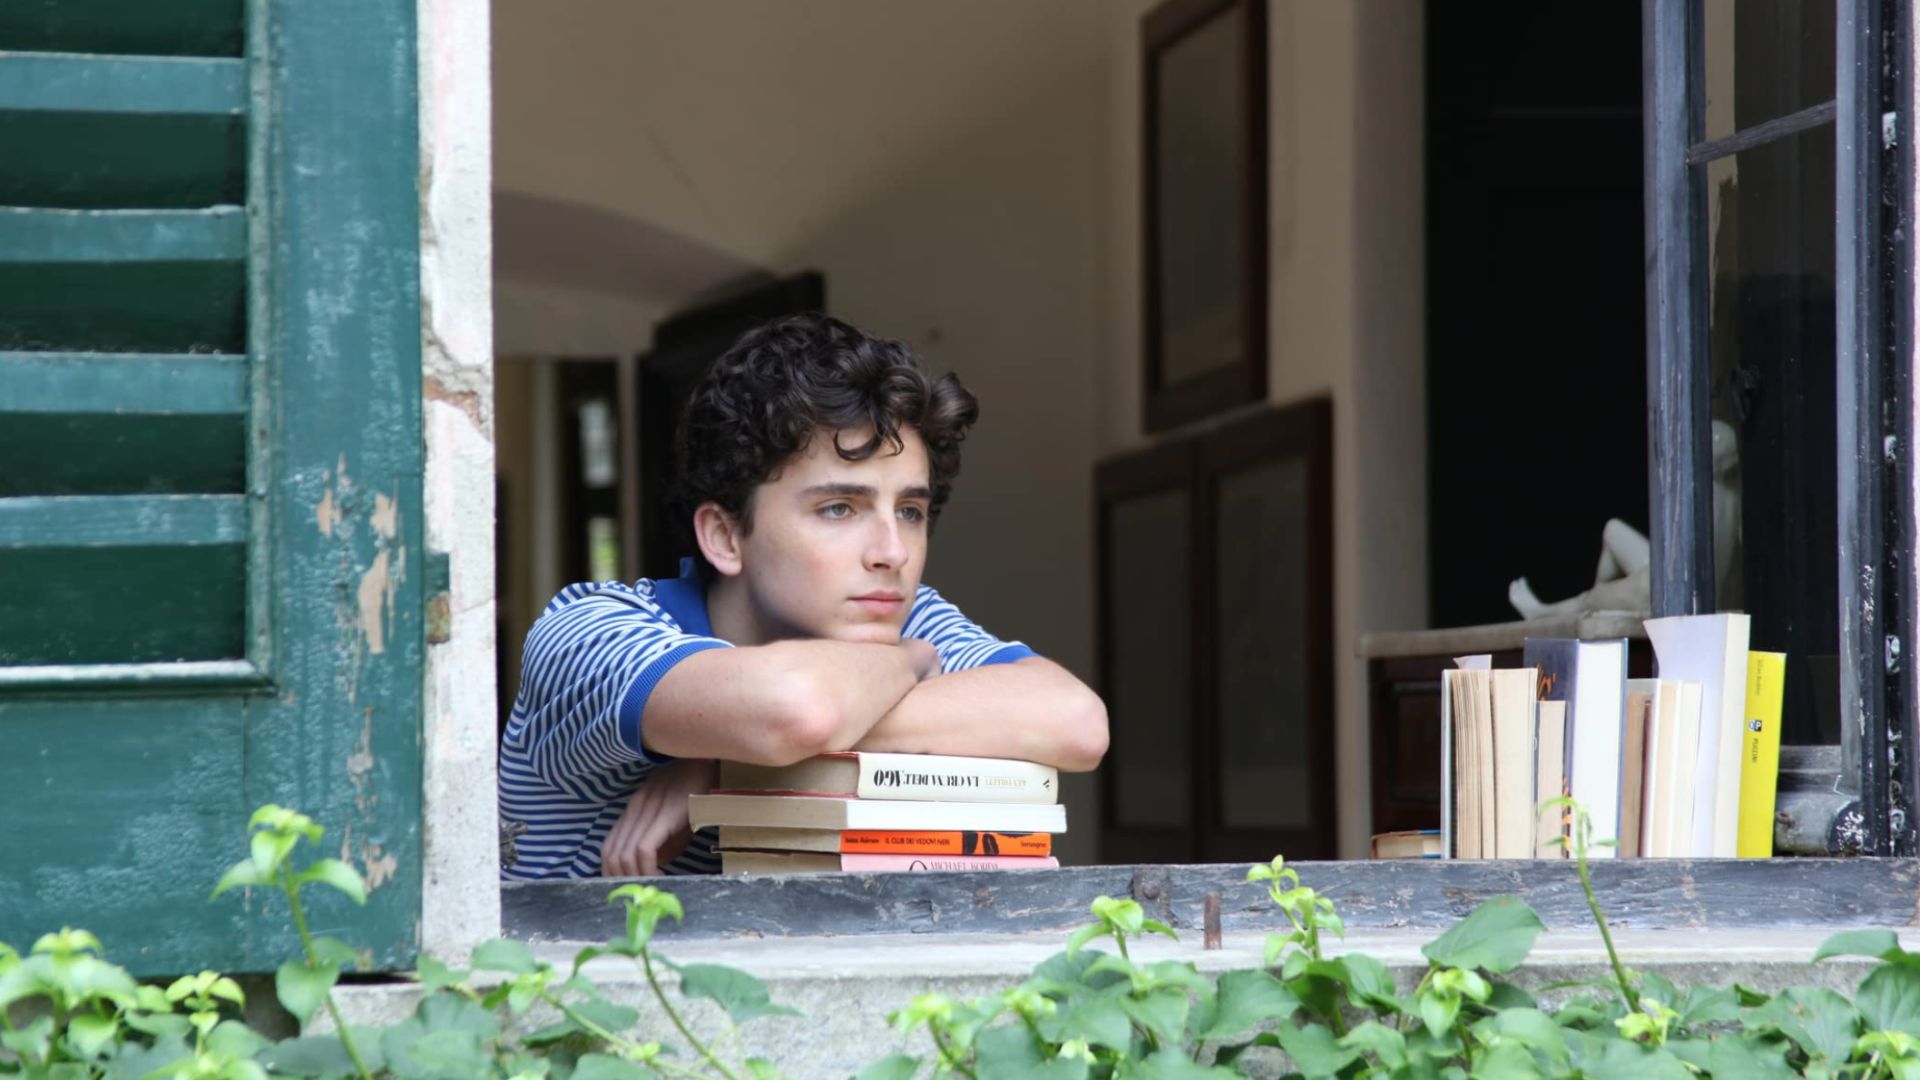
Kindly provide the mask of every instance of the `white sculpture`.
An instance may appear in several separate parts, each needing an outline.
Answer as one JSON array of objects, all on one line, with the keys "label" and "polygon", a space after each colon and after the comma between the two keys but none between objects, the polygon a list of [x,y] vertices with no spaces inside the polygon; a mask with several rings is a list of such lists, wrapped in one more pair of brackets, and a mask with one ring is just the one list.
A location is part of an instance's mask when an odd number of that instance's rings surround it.
[{"label": "white sculpture", "polygon": [[[1601,610],[1643,614],[1650,613],[1650,544],[1646,536],[1622,520],[1612,519],[1603,527],[1602,546],[1593,587],[1579,594],[1551,604],[1540,601],[1524,576],[1509,585],[1508,599],[1523,620]],[[1712,506],[1714,557],[1716,581],[1726,583],[1740,539],[1740,497],[1737,473],[1738,451],[1736,435],[1731,425],[1717,420],[1712,422]]]}]

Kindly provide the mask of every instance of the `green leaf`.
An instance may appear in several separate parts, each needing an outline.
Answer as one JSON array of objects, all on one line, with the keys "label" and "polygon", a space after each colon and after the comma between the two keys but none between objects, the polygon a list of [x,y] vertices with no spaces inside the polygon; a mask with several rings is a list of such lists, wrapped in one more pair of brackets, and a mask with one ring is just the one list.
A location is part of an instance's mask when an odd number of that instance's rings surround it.
[{"label": "green leaf", "polygon": [[1857,929],[1839,932],[1831,936],[1819,946],[1813,957],[1814,962],[1838,956],[1859,956],[1885,960],[1891,960],[1909,955],[1900,947],[1896,932],[1890,929]]},{"label": "green leaf", "polygon": [[1132,1020],[1154,1036],[1158,1043],[1165,1045],[1178,1045],[1185,1029],[1190,1000],[1186,992],[1176,988],[1160,988],[1152,991],[1141,997],[1124,997],[1119,1000],[1120,1009]]},{"label": "green leaf", "polygon": [[276,973],[276,993],[280,1002],[304,1027],[311,1019],[314,1013],[326,1002],[329,991],[338,979],[339,971],[333,965],[311,966],[293,960],[280,967]]},{"label": "green leaf", "polygon": [[1217,1040],[1236,1036],[1270,1019],[1285,1021],[1301,1006],[1298,998],[1276,979],[1263,970],[1243,969],[1222,973],[1218,978],[1216,1003],[1202,1030],[1195,1037],[1205,1040]]},{"label": "green leaf", "polygon": [[1711,1076],[1759,1080],[1787,1080],[1800,1074],[1785,1061],[1784,1048],[1781,1044],[1766,1045],[1752,1039],[1730,1035],[1711,1040],[1708,1047],[1707,1068]]},{"label": "green leaf", "polygon": [[900,1053],[893,1053],[865,1067],[855,1080],[911,1080],[918,1071],[921,1063],[919,1058]]},{"label": "green leaf", "polygon": [[1341,1045],[1329,1028],[1315,1024],[1304,1027],[1282,1024],[1275,1032],[1282,1048],[1301,1072],[1311,1077],[1331,1077],[1360,1056],[1361,1051],[1355,1047]]},{"label": "green leaf", "polygon": [[980,1032],[974,1042],[976,1058],[976,1073],[979,1080],[1027,1080],[1047,1059],[1047,1049],[1035,1034],[1023,1024],[1007,1024]]},{"label": "green leaf", "polygon": [[1451,1030],[1458,1015],[1460,1002],[1456,995],[1429,991],[1419,995],[1416,1000],[1418,1014],[1427,1030],[1436,1033]]},{"label": "green leaf", "polygon": [[73,1017],[67,1025],[67,1040],[84,1058],[95,1058],[112,1041],[119,1029],[118,1024],[110,1017],[88,1014]]},{"label": "green leaf", "polygon": [[1535,1080],[1543,1074],[1538,1063],[1525,1046],[1515,1042],[1499,1042],[1485,1049],[1479,1056],[1470,1074],[1473,1080]]},{"label": "green leaf", "polygon": [[296,883],[314,882],[329,886],[344,894],[359,905],[365,906],[367,895],[366,885],[360,874],[345,862],[337,859],[325,858],[316,861],[296,877]]},{"label": "green leaf", "polygon": [[1883,965],[1870,972],[1860,984],[1855,1001],[1868,1030],[1903,1032],[1920,1037],[1920,969],[1905,966]]},{"label": "green leaf", "polygon": [[1691,1028],[1699,1025],[1737,1019],[1739,1015],[1738,1001],[1731,989],[1695,986],[1688,989],[1677,1007],[1678,1016],[1676,1022],[1683,1027]]},{"label": "green leaf", "polygon": [[531,973],[537,969],[537,963],[530,948],[523,942],[506,939],[491,939],[476,946],[471,955],[471,966],[477,970],[500,971],[518,975]]},{"label": "green leaf", "polygon": [[1043,1031],[1050,1031],[1056,1024],[1061,1037],[1052,1041],[1061,1042],[1077,1038],[1093,1045],[1102,1046],[1119,1051],[1126,1051],[1132,1042],[1132,1025],[1129,1016],[1123,1011],[1118,998],[1109,993],[1077,996],[1063,1006],[1051,1023],[1042,1023]]},{"label": "green leaf", "polygon": [[1164,1047],[1132,1064],[1125,1075],[1140,1080],[1230,1080],[1240,1075],[1231,1069],[1198,1065],[1182,1050],[1172,1047]]},{"label": "green leaf", "polygon": [[1071,956],[1076,954],[1093,938],[1107,934],[1108,930],[1105,925],[1096,923],[1081,927],[1070,935],[1067,945],[1067,954]]},{"label": "green leaf", "polygon": [[1422,948],[1422,953],[1435,963],[1449,967],[1483,969],[1500,975],[1512,971],[1526,958],[1535,939],[1545,929],[1537,914],[1517,897],[1501,896],[1483,903],[1438,938]]},{"label": "green leaf", "polygon": [[286,856],[297,841],[297,835],[272,831],[261,831],[253,834],[250,841],[252,860],[263,881],[270,881],[278,871]]},{"label": "green leaf", "polygon": [[[314,955],[316,963],[322,965],[333,965],[343,971],[360,968],[361,956],[353,947],[340,939],[328,936],[315,936],[312,942]],[[430,959],[422,956],[422,963],[426,962]]]},{"label": "green leaf", "polygon": [[484,1041],[497,1038],[501,1032],[500,1022],[490,1010],[461,996],[442,994],[423,998],[417,1007],[414,1016],[409,1022],[416,1023],[424,1030],[464,1030],[473,1032]]},{"label": "green leaf", "polygon": [[156,1040],[151,1046],[133,1042],[123,1042],[116,1046],[107,1062],[106,1071],[107,1080],[140,1080],[153,1074],[192,1060],[193,1054],[182,1037],[173,1036]]},{"label": "green leaf", "polygon": [[1080,986],[1099,990],[1127,980],[1124,976],[1097,972],[1092,969],[1100,958],[1109,954],[1099,950],[1070,953],[1064,951],[1053,955],[1036,967],[1027,984],[1048,983],[1071,987]]},{"label": "green leaf", "polygon": [[1567,1054],[1566,1042],[1563,1029],[1539,1009],[1517,1008],[1498,1011],[1475,1025],[1476,1032],[1493,1034],[1543,1052],[1557,1060],[1564,1060]]},{"label": "green leaf", "polygon": [[269,880],[250,859],[234,864],[221,878],[209,898],[216,898],[235,887],[249,887],[267,884]]},{"label": "green leaf", "polygon": [[123,1018],[128,1027],[156,1038],[183,1037],[191,1028],[191,1024],[185,1016],[169,1013],[135,1013],[126,1013]]},{"label": "green leaf", "polygon": [[252,1059],[269,1045],[268,1041],[239,1020],[226,1020],[217,1025],[207,1039],[207,1047],[217,1054],[237,1058]]},{"label": "green leaf", "polygon": [[1860,1018],[1853,1005],[1840,995],[1828,989],[1790,988],[1753,1012],[1749,1020],[1749,1028],[1756,1023],[1778,1030],[1799,1045],[1811,1060],[1825,1059],[1840,1065],[1849,1059],[1854,1041],[1859,1034]]},{"label": "green leaf", "polygon": [[445,1029],[426,1032],[406,1045],[401,1054],[388,1059],[395,1072],[407,1077],[429,1078],[444,1077],[482,1077],[490,1074],[491,1056],[476,1032],[466,1030]]},{"label": "green leaf", "polygon": [[1368,1020],[1358,1025],[1338,1041],[1340,1045],[1357,1049],[1365,1053],[1371,1052],[1380,1063],[1390,1069],[1398,1069],[1406,1059],[1406,1040],[1402,1033],[1375,1020]]},{"label": "green leaf", "polygon": [[680,967],[682,994],[690,998],[707,998],[716,1002],[735,1023],[743,1023],[756,1017],[775,1015],[801,1016],[797,1010],[771,1003],[765,984],[753,976],[730,967],[708,964],[687,964]]},{"label": "green leaf", "polygon": [[1662,1050],[1650,1050],[1638,1044],[1610,1034],[1574,1033],[1567,1040],[1575,1063],[1590,1080],[1693,1080],[1692,1074],[1678,1058]]},{"label": "green leaf", "polygon": [[54,1025],[52,1017],[44,1015],[22,1028],[0,1032],[0,1045],[25,1058],[34,1059],[45,1059],[50,1048]]},{"label": "green leaf", "polygon": [[572,1075],[572,1080],[645,1080],[657,1074],[636,1063],[623,1058],[605,1054],[593,1053],[584,1055],[580,1058]]},{"label": "green leaf", "polygon": [[1397,997],[1397,986],[1391,971],[1382,963],[1373,957],[1362,953],[1350,953],[1330,961],[1342,969],[1350,1001],[1358,1008],[1372,1008],[1391,1013],[1405,1012],[1408,1004]]},{"label": "green leaf", "polygon": [[1538,1009],[1537,1003],[1531,994],[1515,985],[1495,979],[1489,981],[1491,985],[1491,992],[1486,1003],[1488,1007],[1497,1011],[1517,1008]]},{"label": "green leaf", "polygon": [[465,971],[454,970],[430,956],[422,954],[419,961],[418,977],[424,993],[431,994],[439,990],[465,981],[469,973]]}]

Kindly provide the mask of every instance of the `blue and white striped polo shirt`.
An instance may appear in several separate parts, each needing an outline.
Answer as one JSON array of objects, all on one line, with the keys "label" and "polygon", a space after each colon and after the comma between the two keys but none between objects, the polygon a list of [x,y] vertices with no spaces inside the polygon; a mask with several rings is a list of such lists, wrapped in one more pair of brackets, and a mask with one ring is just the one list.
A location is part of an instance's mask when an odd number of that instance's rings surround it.
[{"label": "blue and white striped polo shirt", "polygon": [[[572,584],[555,596],[526,638],[520,687],[500,749],[500,804],[503,821],[525,825],[514,862],[501,868],[507,880],[599,876],[603,839],[625,809],[628,798],[654,767],[674,759],[644,749],[641,739],[646,699],[668,670],[688,655],[730,644],[712,636],[702,585],[689,569],[678,579]],[[929,587],[921,585],[902,634],[930,642],[940,657],[943,674],[1036,655],[1022,643],[1001,641],[973,623]],[[715,873],[719,866],[712,829],[699,832],[684,853],[663,869],[667,873]]]}]

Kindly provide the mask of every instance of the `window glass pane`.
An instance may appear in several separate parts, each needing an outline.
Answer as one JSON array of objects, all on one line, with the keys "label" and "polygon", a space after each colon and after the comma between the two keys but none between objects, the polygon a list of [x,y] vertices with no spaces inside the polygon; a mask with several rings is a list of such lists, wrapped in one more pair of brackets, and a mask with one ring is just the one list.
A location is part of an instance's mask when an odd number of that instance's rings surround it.
[{"label": "window glass pane", "polygon": [[1216,526],[1217,662],[1221,729],[1218,768],[1222,822],[1228,828],[1298,828],[1311,826],[1307,748],[1311,702],[1307,684],[1308,488],[1304,459],[1296,457],[1226,474],[1219,481]]},{"label": "window glass pane", "polygon": [[1705,94],[1705,139],[1716,139],[1835,98],[1835,10],[1833,0],[1702,0]]},{"label": "window glass pane", "polygon": [[1243,357],[1245,344],[1240,340],[1244,319],[1240,282],[1243,265],[1241,243],[1246,230],[1240,193],[1245,115],[1240,47],[1246,33],[1244,11],[1240,7],[1210,20],[1167,48],[1158,63],[1156,182],[1157,186],[1162,379],[1170,385]]},{"label": "window glass pane", "polygon": [[1184,828],[1190,817],[1190,602],[1189,493],[1182,488],[1118,502],[1109,508],[1109,561],[1106,587],[1112,602],[1107,680],[1112,749],[1107,763],[1118,827]]},{"label": "window glass pane", "polygon": [[1837,654],[1838,650],[1834,294],[1834,131],[1830,124],[1709,164],[1710,365],[1715,438],[1714,535],[1719,607],[1752,612],[1752,648],[1789,654],[1782,736],[1790,744],[1838,742]]}]

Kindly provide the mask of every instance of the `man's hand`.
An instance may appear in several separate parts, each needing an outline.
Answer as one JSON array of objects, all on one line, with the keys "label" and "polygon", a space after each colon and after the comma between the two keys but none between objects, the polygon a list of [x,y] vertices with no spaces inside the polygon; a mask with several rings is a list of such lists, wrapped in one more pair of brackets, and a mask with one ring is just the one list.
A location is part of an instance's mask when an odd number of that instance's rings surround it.
[{"label": "man's hand", "polygon": [[917,682],[922,682],[941,673],[942,667],[938,653],[930,643],[924,640],[915,638],[906,638],[901,641],[901,647],[905,649],[911,658]]},{"label": "man's hand", "polygon": [[716,780],[716,762],[703,759],[683,759],[653,769],[630,797],[622,815],[611,828],[602,846],[601,874],[604,878],[660,875],[662,866],[677,857],[691,839],[692,831],[689,824],[688,795],[708,792]]}]

